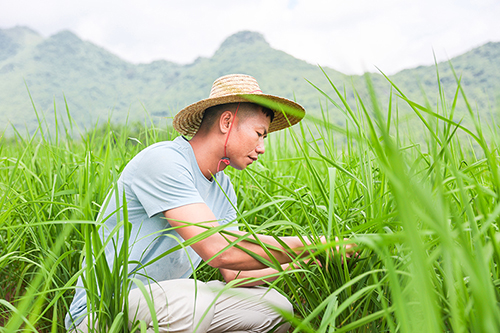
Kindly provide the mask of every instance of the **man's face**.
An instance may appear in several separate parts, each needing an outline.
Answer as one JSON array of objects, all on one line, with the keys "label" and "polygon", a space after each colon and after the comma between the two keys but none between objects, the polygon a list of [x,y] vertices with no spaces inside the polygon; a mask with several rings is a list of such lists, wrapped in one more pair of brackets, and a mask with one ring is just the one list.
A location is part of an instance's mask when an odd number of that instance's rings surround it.
[{"label": "man's face", "polygon": [[257,160],[259,155],[265,153],[265,147],[264,140],[267,135],[270,123],[270,118],[263,113],[260,109],[246,115],[241,118],[237,118],[235,125],[228,141],[227,149],[230,160],[230,165],[234,168],[240,170],[244,169],[253,162]]}]

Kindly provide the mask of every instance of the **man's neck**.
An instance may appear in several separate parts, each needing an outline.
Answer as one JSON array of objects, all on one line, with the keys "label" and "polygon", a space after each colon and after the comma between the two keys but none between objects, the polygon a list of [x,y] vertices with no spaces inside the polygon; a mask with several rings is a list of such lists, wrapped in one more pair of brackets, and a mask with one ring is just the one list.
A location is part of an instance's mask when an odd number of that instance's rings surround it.
[{"label": "man's neck", "polygon": [[[223,156],[223,141],[212,135],[200,135],[196,134],[189,142],[192,147],[197,163],[201,171],[205,177],[210,181],[217,172],[218,165],[220,160]],[[223,170],[227,165],[221,162],[219,171]]]}]

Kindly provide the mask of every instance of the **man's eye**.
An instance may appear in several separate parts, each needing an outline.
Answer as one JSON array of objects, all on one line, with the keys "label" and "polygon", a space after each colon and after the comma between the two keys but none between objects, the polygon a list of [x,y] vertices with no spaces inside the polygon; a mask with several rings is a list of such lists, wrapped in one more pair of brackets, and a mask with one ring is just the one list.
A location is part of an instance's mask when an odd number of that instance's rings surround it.
[{"label": "man's eye", "polygon": [[264,140],[267,136],[267,134],[256,131],[256,133],[257,133],[259,138],[262,137],[263,137]]}]

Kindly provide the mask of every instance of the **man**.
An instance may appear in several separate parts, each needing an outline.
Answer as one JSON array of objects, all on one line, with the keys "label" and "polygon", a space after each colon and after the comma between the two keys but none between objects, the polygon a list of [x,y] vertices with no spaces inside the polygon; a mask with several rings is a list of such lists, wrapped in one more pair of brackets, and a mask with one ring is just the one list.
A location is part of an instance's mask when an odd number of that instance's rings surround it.
[{"label": "man", "polygon": [[[287,332],[289,324],[281,323],[282,319],[276,309],[292,313],[292,307],[286,298],[275,291],[262,287],[251,287],[264,281],[255,281],[248,287],[222,291],[224,284],[215,280],[206,284],[189,278],[202,259],[220,270],[226,282],[236,279],[265,277],[274,271],[248,253],[270,260],[268,252],[286,268],[293,258],[303,253],[304,243],[297,237],[282,237],[280,242],[271,236],[258,235],[259,241],[271,247],[267,251],[256,242],[241,240],[236,247],[227,245],[245,233],[230,226],[194,243],[189,247],[168,253],[174,246],[191,239],[212,228],[219,228],[236,220],[236,196],[229,178],[222,171],[229,165],[242,171],[265,152],[264,140],[268,134],[299,122],[305,114],[304,108],[295,102],[275,96],[263,94],[254,78],[246,75],[229,75],[217,79],[212,86],[210,97],[186,107],[175,116],[173,124],[176,130],[183,135],[170,142],[157,143],[145,149],[132,159],[123,171],[117,183],[118,191],[111,191],[99,215],[99,220],[105,220],[104,237],[108,236],[123,214],[115,214],[125,193],[129,221],[132,225],[128,262],[142,263],[130,266],[129,272],[144,283],[153,299],[160,332],[267,332],[276,327],[276,332]],[[88,331],[85,289],[78,288],[66,319],[66,328]],[[148,332],[153,332],[153,319],[142,292],[137,287],[129,293],[129,318],[144,320],[148,326]],[[115,250],[111,244],[107,246],[108,265],[112,265]],[[192,137],[189,141],[184,136]]]}]

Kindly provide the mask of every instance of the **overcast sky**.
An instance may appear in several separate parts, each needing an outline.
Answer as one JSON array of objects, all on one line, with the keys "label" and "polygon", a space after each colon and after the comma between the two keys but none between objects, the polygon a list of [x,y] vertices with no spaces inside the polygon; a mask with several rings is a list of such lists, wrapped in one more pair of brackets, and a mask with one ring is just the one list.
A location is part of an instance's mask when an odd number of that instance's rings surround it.
[{"label": "overcast sky", "polygon": [[494,0],[330,0],[175,0],[88,0],[82,1],[60,0],[4,0],[0,7],[0,28],[10,28],[17,25],[26,25],[47,37],[67,28],[83,39],[101,46],[127,60],[136,63],[163,59],[184,64],[190,63],[200,56],[210,57],[227,37],[241,30],[250,30],[262,33],[271,46],[311,63],[330,67],[348,74],[357,74],[367,71],[376,71],[375,65],[388,74],[392,74],[402,69],[433,63],[433,49],[438,60],[445,60],[490,41],[500,41],[500,0]]}]

